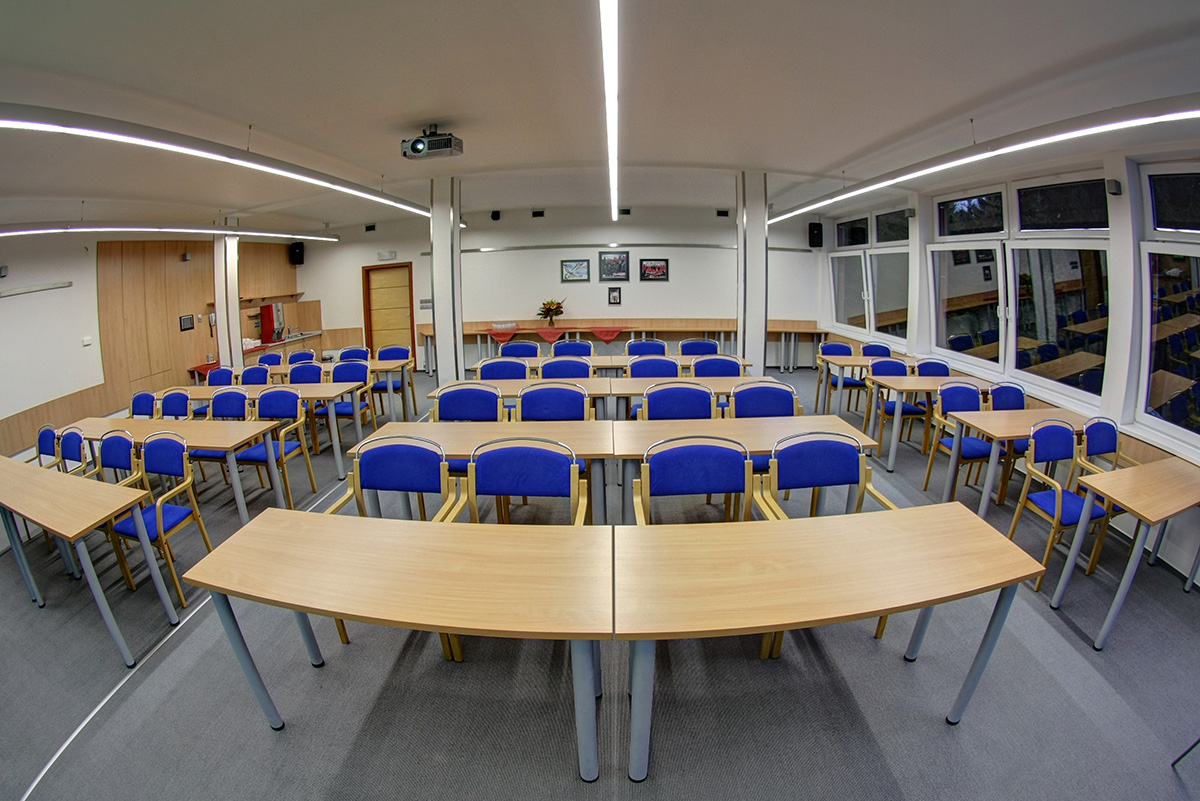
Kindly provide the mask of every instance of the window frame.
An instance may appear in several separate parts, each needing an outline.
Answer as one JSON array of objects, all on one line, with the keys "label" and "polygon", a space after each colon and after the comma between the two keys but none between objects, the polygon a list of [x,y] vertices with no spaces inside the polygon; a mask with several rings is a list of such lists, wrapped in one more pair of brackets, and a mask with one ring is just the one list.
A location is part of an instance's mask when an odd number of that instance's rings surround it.
[{"label": "window frame", "polygon": [[[931,311],[931,330],[930,351],[934,356],[947,362],[951,367],[995,381],[1006,377],[1005,366],[1010,348],[1008,342],[1009,334],[1008,299],[1010,292],[1008,285],[1008,266],[1003,260],[1007,259],[1006,240],[996,238],[984,240],[972,235],[971,237],[952,237],[942,242],[931,242],[925,246],[925,260],[929,278],[928,304]],[[971,241],[973,250],[978,243],[988,243],[976,249],[993,249],[998,255],[997,269],[1002,273],[995,278],[998,292],[997,315],[1000,347],[996,363],[939,345],[937,333],[940,321],[936,316],[941,314],[938,299],[938,283],[934,268],[934,253],[961,250],[963,241]]]},{"label": "window frame", "polygon": [[1101,229],[1023,229],[1020,224],[1019,190],[1035,187],[1048,186],[1098,180],[1104,180],[1105,176],[1103,170],[1090,170],[1079,172],[1050,175],[1010,182],[1008,190],[1008,208],[1012,210],[1013,231],[1012,239],[1024,239],[1109,238],[1111,231],[1111,202],[1109,211],[1110,223],[1109,227]]},{"label": "window frame", "polygon": [[1151,287],[1149,264],[1151,254],[1182,255],[1191,258],[1200,258],[1200,238],[1189,242],[1153,240],[1147,240],[1140,243],[1140,274],[1139,279],[1142,295],[1142,304],[1135,307],[1135,314],[1141,316],[1134,324],[1141,334],[1140,347],[1138,351],[1139,367],[1137,378],[1137,390],[1132,411],[1133,422],[1162,437],[1160,441],[1151,444],[1171,443],[1176,452],[1182,444],[1194,455],[1200,448],[1200,434],[1191,430],[1150,414],[1145,408],[1149,397],[1151,368],[1153,361],[1151,335],[1154,316],[1150,313]]},{"label": "window frame", "polygon": [[[907,349],[908,337],[901,337],[878,330],[875,323],[875,299],[876,293],[871,258],[880,255],[904,254],[909,258],[908,295],[906,310],[911,316],[911,287],[912,277],[911,250],[905,242],[898,245],[882,246],[867,250],[864,259],[864,267],[868,297],[869,337],[874,340],[878,340],[902,350]],[[906,324],[907,332],[912,323],[911,318]]]},{"label": "window frame", "polygon": [[[1013,228],[1010,215],[1012,207],[1009,195],[1009,183],[997,183],[980,187],[938,194],[930,198],[930,208],[933,216],[931,244],[988,240],[986,241],[1003,241],[1011,237]],[[991,194],[1000,194],[1002,205],[1002,219],[1003,227],[1001,231],[975,234],[940,234],[939,203]]]},{"label": "window frame", "polygon": [[1139,178],[1142,190],[1142,205],[1144,236],[1143,242],[1170,243],[1200,243],[1200,233],[1193,233],[1172,229],[1160,229],[1156,227],[1153,199],[1150,183],[1150,176],[1160,174],[1195,173],[1200,175],[1200,161],[1169,161],[1165,162],[1145,163],[1139,165]]}]

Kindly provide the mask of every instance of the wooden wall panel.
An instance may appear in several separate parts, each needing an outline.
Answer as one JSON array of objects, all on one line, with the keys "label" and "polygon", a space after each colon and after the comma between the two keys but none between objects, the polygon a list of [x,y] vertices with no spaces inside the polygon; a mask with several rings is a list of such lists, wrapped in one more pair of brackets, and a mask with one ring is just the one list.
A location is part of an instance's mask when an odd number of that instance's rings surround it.
[{"label": "wooden wall panel", "polygon": [[260,243],[240,242],[238,254],[239,266],[239,298],[257,298],[292,294],[296,293],[296,281],[295,268],[291,266],[288,260],[287,245],[282,243]]},{"label": "wooden wall panel", "polygon": [[144,242],[144,256],[147,340],[151,375],[156,376],[170,370],[172,366],[172,333],[178,331],[177,317],[173,325],[167,322],[177,306],[171,284],[175,282],[175,275],[168,281],[163,242]]},{"label": "wooden wall panel", "polygon": [[320,350],[339,350],[346,347],[359,346],[364,345],[363,328],[353,328],[324,329],[320,342]]},{"label": "wooden wall panel", "polygon": [[150,362],[147,323],[147,309],[144,242],[127,242],[122,244],[121,273],[121,283],[124,302],[122,313],[129,377],[135,380],[149,376],[152,372]]},{"label": "wooden wall panel", "polygon": [[294,318],[296,322],[292,324],[293,330],[312,331],[322,329],[322,316],[321,303],[318,299],[311,301],[303,301],[293,304],[296,308]]}]

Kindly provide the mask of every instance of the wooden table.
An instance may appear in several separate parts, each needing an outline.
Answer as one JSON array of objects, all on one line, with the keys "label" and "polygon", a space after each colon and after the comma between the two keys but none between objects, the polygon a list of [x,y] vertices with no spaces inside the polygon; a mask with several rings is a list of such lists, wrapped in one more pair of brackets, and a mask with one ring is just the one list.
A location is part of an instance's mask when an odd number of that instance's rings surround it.
[{"label": "wooden table", "polygon": [[950,418],[956,421],[954,440],[942,502],[947,502],[951,496],[956,477],[964,426],[978,430],[984,436],[993,439],[978,512],[979,518],[985,518],[988,510],[1003,442],[1029,437],[1031,428],[1040,421],[1048,419],[1060,420],[1074,427],[1076,433],[1082,432],[1088,419],[1074,412],[1057,408],[963,412],[950,413]]},{"label": "wooden table", "polygon": [[[72,544],[100,614],[126,666],[133,667],[136,662],[125,641],[108,603],[83,538],[98,527],[136,506],[150,495],[146,490],[94,481],[6,458],[0,458],[0,511],[15,560],[33,601],[44,608],[44,601],[30,571],[15,524],[14,513],[38,525],[58,539]],[[178,618],[168,594],[141,514],[136,511],[131,516],[154,587],[171,625],[178,624]],[[60,544],[60,552],[77,577],[74,563]]]},{"label": "wooden table", "polygon": [[1187,313],[1159,323],[1153,324],[1153,337],[1155,342],[1161,341],[1173,334],[1181,334],[1186,329],[1200,326],[1200,317],[1195,314]]},{"label": "wooden table", "polygon": [[[594,355],[585,357],[591,364],[593,373],[603,370],[610,370],[622,373],[627,367],[631,359],[636,357],[623,354],[616,355]],[[551,357],[547,355],[536,357],[503,357],[507,358],[517,358],[529,367],[531,376],[539,375],[540,363]],[[682,374],[691,371],[691,362],[699,356],[681,356],[677,354],[668,353],[665,357],[677,360],[680,364]],[[481,364],[488,359],[481,359],[465,369],[477,373]],[[754,365],[752,361],[739,357],[730,358],[738,358],[744,368]]]},{"label": "wooden table", "polygon": [[1107,331],[1109,324],[1109,319],[1106,317],[1101,317],[1094,320],[1090,320],[1082,323],[1068,325],[1064,327],[1064,330],[1083,335],[1092,335]]},{"label": "wooden table", "polygon": [[811,365],[815,369],[817,365],[816,355],[827,333],[819,327],[816,320],[793,320],[767,319],[767,333],[779,333],[781,337],[780,367],[782,371],[793,372],[798,365],[798,347],[800,334],[811,335],[813,342],[813,357]]},{"label": "wooden table", "polygon": [[[553,440],[569,446],[577,458],[589,459],[590,469],[594,472],[589,481],[593,519],[598,525],[606,521],[605,459],[613,456],[613,423],[609,421],[540,421],[506,422],[446,422],[390,423],[383,426],[366,441],[396,435],[420,436],[438,443],[448,458],[469,459],[477,446],[491,440],[512,437],[533,437]],[[402,497],[402,513],[411,514],[406,498]]]},{"label": "wooden table", "polygon": [[1124,509],[1147,525],[1140,526],[1134,540],[1126,566],[1110,608],[1093,645],[1096,651],[1103,649],[1125,600],[1137,570],[1151,527],[1160,525],[1150,562],[1154,562],[1168,519],[1200,503],[1200,467],[1172,455],[1162,460],[1103,473],[1080,476],[1079,481],[1087,490],[1079,523],[1051,603],[1053,609],[1059,608],[1080,553],[1095,499],[1099,495]]},{"label": "wooden table", "polygon": [[647,448],[661,440],[683,436],[715,436],[729,438],[741,443],[753,454],[769,454],[778,440],[794,434],[816,432],[832,432],[852,436],[866,450],[879,447],[876,441],[839,417],[831,415],[803,415],[790,417],[724,418],[705,420],[657,420],[617,421],[612,423],[613,449],[612,455],[623,462],[622,521],[634,521],[632,486],[637,470]]},{"label": "wooden table", "polygon": [[[865,369],[874,361],[881,358],[888,358],[903,361],[912,369],[919,360],[917,357],[897,354],[887,357],[878,357],[855,355],[846,356],[836,355],[818,355],[818,386],[814,412],[829,414],[832,368],[837,367],[839,382],[837,415],[843,414],[845,390],[844,383],[846,369]],[[824,403],[822,403],[821,391],[824,387]]]},{"label": "wooden table", "polygon": [[590,398],[604,398],[610,395],[610,378],[590,378],[566,378],[544,379],[537,378],[523,379],[508,379],[480,381],[473,380],[450,382],[441,386],[427,394],[428,399],[434,399],[438,392],[449,386],[462,385],[470,386],[482,383],[492,386],[501,392],[503,399],[515,399],[524,388],[537,386],[548,382],[573,384],[582,387]]},{"label": "wooden table", "polygon": [[[998,361],[1000,343],[998,341],[979,346],[963,351],[964,354],[991,361]],[[1035,339],[1024,337],[1018,337],[1017,344],[1017,350],[1034,350],[1043,343]]]},{"label": "wooden table", "polygon": [[716,376],[699,378],[688,376],[677,378],[612,378],[610,386],[610,394],[616,401],[615,420],[626,420],[630,399],[642,396],[651,385],[667,382],[681,382],[706,386],[718,397],[727,396],[739,385],[744,383],[777,380],[770,377],[743,376]]},{"label": "wooden table", "polygon": [[1187,378],[1165,370],[1155,370],[1151,375],[1149,395],[1147,404],[1148,408],[1155,409],[1166,404],[1175,396],[1190,389],[1195,382]]},{"label": "wooden table", "polygon": [[1032,365],[1022,371],[1057,381],[1104,365],[1105,357],[1085,351],[1078,351],[1062,357]]},{"label": "wooden table", "polygon": [[[933,407],[932,396],[944,383],[966,383],[978,387],[985,395],[992,384],[990,380],[967,376],[929,376],[909,375],[907,376],[868,376],[866,380],[871,393],[864,429],[867,429],[878,406],[880,387],[885,388],[897,393],[897,401],[902,402],[906,395],[924,393],[926,397],[926,426],[928,427]],[[899,445],[900,438],[899,427],[894,419],[891,445],[886,466],[888,472],[894,472],[895,455]],[[879,428],[875,435],[882,442],[882,415],[876,420]],[[882,459],[882,452],[877,452],[878,457]]]},{"label": "wooden table", "polygon": [[[395,412],[394,373],[398,370],[401,374],[401,402],[404,419],[408,419],[407,405],[404,394],[404,388],[411,380],[411,371],[415,369],[415,356],[406,360],[402,359],[368,359],[368,373],[378,376],[382,375],[388,386],[389,419],[393,422],[398,421]],[[278,365],[262,365],[267,367],[270,380],[276,383],[286,383],[291,369],[294,365],[282,364]],[[329,362],[316,362],[322,365],[324,374],[330,375],[335,363]],[[244,368],[234,369],[234,373],[239,382]],[[417,413],[415,394],[413,400],[414,405],[413,412]]]},{"label": "wooden table", "polygon": [[864,514],[744,523],[618,527],[614,531],[615,637],[630,642],[630,668],[632,700],[629,777],[637,782],[647,777],[656,640],[737,635],[806,628],[873,617],[913,609],[921,610],[904,659],[915,661],[936,604],[1002,588],[975,658],[946,721],[958,724],[994,649],[1019,583],[1042,574],[1045,568],[1009,540],[957,503]]},{"label": "wooden table", "polygon": [[313,666],[325,664],[306,613],[422,631],[515,638],[571,640],[571,648],[580,777],[590,782],[599,776],[595,700],[601,691],[597,640],[613,636],[612,531],[606,527],[535,526],[426,523],[316,514],[268,509],[222,544],[184,575],[184,581],[209,590],[228,638],[258,702],[273,729],[285,726],[249,651],[229,601],[230,595],[293,610]]},{"label": "wooden table", "polygon": [[[269,420],[236,421],[232,420],[183,420],[127,418],[88,418],[72,424],[81,430],[84,438],[95,442],[114,429],[127,432],[140,447],[146,437],[157,432],[170,431],[183,437],[189,449],[200,449],[222,451],[226,454],[226,463],[241,524],[245,526],[249,518],[235,453],[261,436],[266,440],[268,450],[277,422]],[[275,495],[276,506],[286,507],[280,476],[274,460],[267,459],[267,465]],[[197,387],[196,390],[214,390],[219,388]]]}]

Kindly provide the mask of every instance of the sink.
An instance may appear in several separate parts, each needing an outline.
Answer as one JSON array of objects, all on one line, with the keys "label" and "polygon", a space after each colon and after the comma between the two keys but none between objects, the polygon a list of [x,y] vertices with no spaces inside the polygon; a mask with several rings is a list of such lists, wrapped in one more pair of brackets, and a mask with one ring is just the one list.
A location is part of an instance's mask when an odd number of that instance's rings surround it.
[{"label": "sink", "polygon": [[290,341],[307,337],[320,335],[323,332],[319,331],[310,331],[294,332],[286,336],[284,341]]}]

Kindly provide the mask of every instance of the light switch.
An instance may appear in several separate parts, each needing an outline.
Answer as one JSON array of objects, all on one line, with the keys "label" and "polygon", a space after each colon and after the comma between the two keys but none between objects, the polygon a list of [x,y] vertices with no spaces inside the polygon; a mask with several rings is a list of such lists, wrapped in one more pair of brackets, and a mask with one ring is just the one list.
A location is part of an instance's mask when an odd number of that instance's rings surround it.
[{"label": "light switch", "polygon": [[92,345],[92,337],[88,336],[82,338],[82,347],[88,347]]}]

